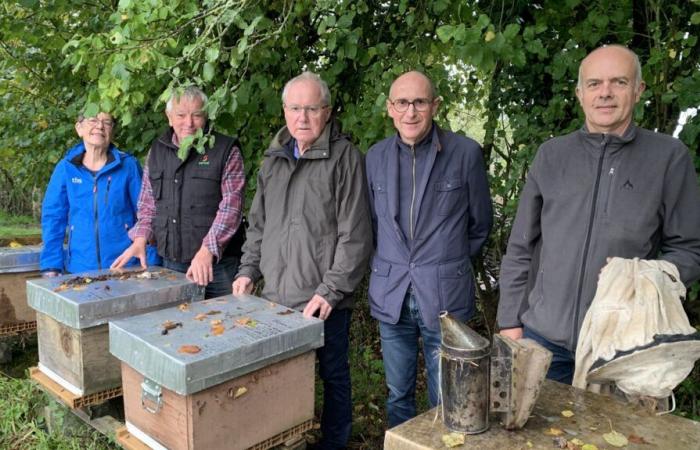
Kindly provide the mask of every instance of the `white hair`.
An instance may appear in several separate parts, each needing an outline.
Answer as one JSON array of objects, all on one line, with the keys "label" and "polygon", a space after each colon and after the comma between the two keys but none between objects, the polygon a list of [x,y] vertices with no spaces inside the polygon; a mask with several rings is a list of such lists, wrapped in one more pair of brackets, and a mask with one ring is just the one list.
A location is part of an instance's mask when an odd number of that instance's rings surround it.
[{"label": "white hair", "polygon": [[330,106],[331,102],[331,95],[327,83],[316,74],[309,71],[304,71],[304,72],[288,81],[285,85],[282,92],[282,102],[284,103],[289,89],[294,83],[301,81],[311,81],[317,84],[321,92],[321,99],[324,105],[322,106]]},{"label": "white hair", "polygon": [[206,94],[200,89],[197,86],[191,85],[184,89],[181,95],[178,95],[177,90],[174,90],[166,104],[166,111],[170,112],[173,106],[173,102],[176,100],[179,102],[181,98],[185,98],[190,100],[199,99],[202,101],[202,106],[206,105],[208,98]]}]

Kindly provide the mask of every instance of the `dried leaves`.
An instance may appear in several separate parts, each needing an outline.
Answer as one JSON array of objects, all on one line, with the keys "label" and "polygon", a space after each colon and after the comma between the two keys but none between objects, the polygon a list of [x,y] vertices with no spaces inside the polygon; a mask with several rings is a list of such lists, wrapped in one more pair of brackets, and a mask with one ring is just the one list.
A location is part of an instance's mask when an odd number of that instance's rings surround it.
[{"label": "dried leaves", "polygon": [[162,335],[166,335],[170,332],[169,331],[179,327],[182,327],[184,325],[180,322],[175,322],[168,320],[167,320],[161,324],[162,329],[161,333]]},{"label": "dried leaves", "polygon": [[211,322],[211,326],[210,333],[215,336],[217,336],[223,334],[225,330],[222,320],[212,320]]},{"label": "dried leaves", "polygon": [[609,433],[603,434],[603,439],[609,444],[615,447],[623,447],[627,445],[629,441],[625,436],[618,432],[613,430]]},{"label": "dried leaves", "polygon": [[[131,278],[146,279],[156,279],[165,272],[164,270],[152,272],[141,270],[124,271],[120,270],[92,277],[77,276],[66,280],[53,291],[56,292],[61,292],[70,289],[78,291],[86,289],[87,286],[96,282],[112,280],[126,280]],[[105,290],[109,290],[107,286]]]},{"label": "dried leaves", "polygon": [[550,436],[560,436],[564,434],[564,432],[560,429],[555,427],[551,427],[543,432],[545,433],[543,434]]},{"label": "dried leaves", "polygon": [[208,317],[206,316],[216,315],[221,313],[221,311],[215,310],[211,310],[205,313],[201,313],[197,314],[194,318],[194,320],[202,321],[206,319]]},{"label": "dried leaves", "polygon": [[441,438],[446,447],[451,448],[459,446],[465,444],[465,435],[461,433],[452,432],[452,433],[442,435]]},{"label": "dried leaves", "polygon": [[249,317],[241,317],[235,321],[237,325],[246,326],[250,328],[255,328],[257,324],[257,322],[253,319]]},{"label": "dried leaves", "polygon": [[195,345],[183,345],[178,348],[178,353],[189,354],[196,354],[200,352],[201,348]]},{"label": "dried leaves", "polygon": [[564,410],[560,412],[563,417],[569,418],[574,416],[576,414],[570,410]]},{"label": "dried leaves", "polygon": [[190,304],[188,303],[183,303],[178,306],[178,311],[179,309],[182,313],[183,312],[189,311],[190,307]]}]

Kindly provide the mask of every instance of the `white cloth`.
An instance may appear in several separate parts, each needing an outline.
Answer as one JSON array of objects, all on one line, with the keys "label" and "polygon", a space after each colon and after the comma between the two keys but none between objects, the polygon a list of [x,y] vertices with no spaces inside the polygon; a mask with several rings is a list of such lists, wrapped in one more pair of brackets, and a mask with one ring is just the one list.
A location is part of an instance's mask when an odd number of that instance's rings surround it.
[{"label": "white cloth", "polygon": [[[601,272],[595,297],[583,321],[576,351],[576,367],[573,382],[574,387],[586,389],[591,382],[614,382],[624,392],[631,395],[666,397],[691,371],[695,362],[700,356],[700,342],[697,337],[695,328],[691,326],[681,304],[686,292],[675,265],[668,261],[612,258]],[[594,380],[589,372],[595,364],[597,372],[602,372],[600,363],[619,366],[605,374],[597,373]],[[668,347],[667,351],[658,351],[660,346]],[[663,334],[663,339],[654,338]],[[674,353],[674,347],[680,350]]]}]

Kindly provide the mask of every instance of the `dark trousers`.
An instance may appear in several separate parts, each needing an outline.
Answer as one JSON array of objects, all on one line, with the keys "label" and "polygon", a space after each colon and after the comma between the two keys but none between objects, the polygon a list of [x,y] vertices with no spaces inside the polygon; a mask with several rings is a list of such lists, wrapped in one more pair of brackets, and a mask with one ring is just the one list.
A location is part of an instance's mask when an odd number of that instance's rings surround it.
[{"label": "dark trousers", "polygon": [[352,425],[352,411],[350,370],[348,358],[350,320],[352,311],[348,309],[338,310],[334,309],[324,323],[324,346],[316,351],[319,362],[319,374],[323,384],[323,405],[321,421],[322,438],[318,447],[325,450],[332,450],[345,448],[350,437]]},{"label": "dark trousers", "polygon": [[[233,280],[238,270],[239,260],[238,256],[226,256],[217,263],[213,264],[213,281],[206,286],[205,295],[206,299],[218,297],[231,294]],[[189,263],[182,263],[171,260],[167,258],[163,258],[163,267],[182,273],[186,273],[190,265]]]},{"label": "dark trousers", "polygon": [[531,339],[535,341],[547,349],[551,351],[553,355],[551,364],[546,376],[549,379],[571,385],[575,368],[575,353],[565,348],[552,343],[545,338],[524,327],[523,337]]}]

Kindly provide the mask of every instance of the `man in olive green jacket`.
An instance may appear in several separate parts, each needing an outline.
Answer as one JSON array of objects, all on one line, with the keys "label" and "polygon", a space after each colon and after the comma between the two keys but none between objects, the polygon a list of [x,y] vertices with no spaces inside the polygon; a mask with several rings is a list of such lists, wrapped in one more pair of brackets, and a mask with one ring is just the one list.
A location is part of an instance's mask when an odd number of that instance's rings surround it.
[{"label": "man in olive green jacket", "polygon": [[350,374],[348,360],[348,336],[353,292],[364,275],[372,247],[372,237],[362,157],[358,150],[341,134],[336,123],[330,120],[330,95],[327,85],[315,74],[306,72],[286,83],[282,96],[286,125],[273,139],[257,178],[257,189],[249,215],[249,227],[238,274],[233,286],[233,294],[249,293],[260,278],[264,278],[262,297],[303,312],[306,317],[316,315],[324,321],[324,347],[318,351],[320,375],[324,382],[324,404],[321,427],[323,437],[318,448],[328,449],[345,448],[351,428]]}]

